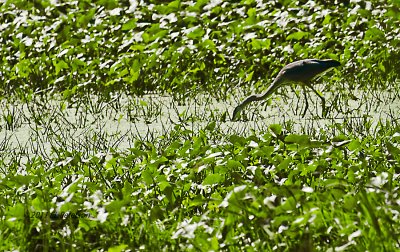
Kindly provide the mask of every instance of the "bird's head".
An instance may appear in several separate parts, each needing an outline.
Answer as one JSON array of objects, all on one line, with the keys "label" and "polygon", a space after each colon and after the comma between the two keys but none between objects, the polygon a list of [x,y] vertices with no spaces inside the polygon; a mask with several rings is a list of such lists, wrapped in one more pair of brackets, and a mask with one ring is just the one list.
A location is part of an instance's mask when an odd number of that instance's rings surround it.
[{"label": "bird's head", "polygon": [[251,95],[248,97],[237,106],[234,110],[232,116],[232,121],[235,121],[242,110],[250,103],[254,101],[256,101],[262,99],[262,96],[258,95]]},{"label": "bird's head", "polygon": [[240,111],[243,109],[240,105],[238,106],[234,109],[232,116],[232,120],[231,118],[232,121],[236,121],[238,116],[240,113]]}]

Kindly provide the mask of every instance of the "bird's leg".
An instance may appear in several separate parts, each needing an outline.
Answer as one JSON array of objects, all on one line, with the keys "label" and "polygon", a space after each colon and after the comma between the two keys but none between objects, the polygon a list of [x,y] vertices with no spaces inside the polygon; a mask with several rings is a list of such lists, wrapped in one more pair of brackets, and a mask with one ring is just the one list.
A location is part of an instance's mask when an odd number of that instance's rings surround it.
[{"label": "bird's leg", "polygon": [[299,110],[299,105],[300,101],[298,91],[295,90],[292,85],[290,87],[293,93],[295,94],[297,98],[296,108],[295,110],[297,115],[298,108]]},{"label": "bird's leg", "polygon": [[327,112],[326,109],[325,103],[325,99],[319,92],[315,90],[311,84],[308,84],[307,86],[312,89],[315,94],[321,99],[322,105],[322,116],[325,117]]},{"label": "bird's leg", "polygon": [[305,88],[306,87],[302,85],[304,97],[305,99],[305,106],[304,111],[302,117],[303,118],[304,118],[309,106],[307,97],[307,93]]}]

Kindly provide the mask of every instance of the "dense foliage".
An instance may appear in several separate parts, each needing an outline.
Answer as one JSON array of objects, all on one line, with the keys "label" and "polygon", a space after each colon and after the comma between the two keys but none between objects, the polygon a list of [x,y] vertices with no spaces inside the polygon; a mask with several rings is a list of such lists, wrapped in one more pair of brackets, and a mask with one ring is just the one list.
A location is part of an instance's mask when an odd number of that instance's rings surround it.
[{"label": "dense foliage", "polygon": [[260,81],[276,72],[282,64],[298,59],[311,57],[339,59],[345,66],[344,73],[355,77],[354,83],[358,85],[386,85],[384,79],[392,79],[399,68],[399,5],[397,1],[384,3],[380,1],[243,1],[234,3],[218,1],[177,1],[168,2],[158,1],[148,3],[132,1],[120,4],[116,1],[72,1],[53,5],[46,1],[8,1],[1,6],[1,53],[2,57],[1,72],[1,89],[4,96],[16,90],[70,90],[73,94],[78,89],[89,89],[104,93],[122,89],[139,94],[149,91],[166,91],[180,97],[182,93],[194,94],[198,90],[214,90],[217,96],[225,97],[241,78],[243,83]]},{"label": "dense foliage", "polygon": [[[156,251],[186,250],[279,251],[400,251],[400,163],[400,131],[396,103],[399,99],[400,17],[400,1],[297,1],[287,0],[261,1],[115,1],[19,1],[4,1],[0,7],[1,58],[0,71],[0,156],[0,250],[45,251],[86,250],[119,251],[137,250]],[[357,97],[381,104],[387,90],[394,94],[389,117],[373,119],[368,110],[359,118],[346,117],[319,128],[316,118],[302,122],[311,126],[301,132],[291,127],[291,120],[284,125],[261,122],[264,127],[234,132],[234,123],[226,123],[226,110],[198,109],[198,103],[210,99],[225,100],[241,87],[246,92],[261,91],[285,63],[304,58],[333,58],[343,63],[341,69],[324,83],[335,99],[330,99],[331,111],[349,103],[338,104],[354,90],[378,90],[371,99],[364,95]],[[158,136],[148,133],[141,137],[137,124],[160,123],[169,130]],[[159,95],[170,94],[175,102],[164,104],[162,100],[138,98],[150,92]],[[125,120],[131,125],[130,134],[119,131],[119,124]],[[26,124],[28,129],[26,143],[16,137]],[[194,106],[194,113],[179,108],[182,101]],[[115,131],[106,128],[101,121],[113,119]],[[162,117],[166,106],[176,116]],[[120,148],[119,144],[127,139],[129,147]],[[204,94],[203,100],[198,99],[199,93]]]}]

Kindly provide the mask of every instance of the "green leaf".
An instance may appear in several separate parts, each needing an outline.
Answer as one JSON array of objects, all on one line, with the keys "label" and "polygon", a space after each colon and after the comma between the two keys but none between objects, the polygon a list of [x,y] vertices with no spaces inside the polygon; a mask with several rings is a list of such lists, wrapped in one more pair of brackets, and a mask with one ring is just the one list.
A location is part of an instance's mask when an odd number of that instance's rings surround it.
[{"label": "green leaf", "polygon": [[72,60],[71,67],[72,65],[72,69],[77,70],[81,68],[82,67],[86,67],[86,63],[83,61],[79,59],[75,58]]},{"label": "green leaf", "polygon": [[189,201],[189,206],[193,207],[194,206],[200,206],[205,204],[206,202],[207,201],[203,198],[204,197],[200,195],[196,195],[193,199]]},{"label": "green leaf", "polygon": [[261,43],[259,39],[252,39],[251,43],[252,47],[254,50],[258,50],[262,48],[262,47]]},{"label": "green leaf", "polygon": [[135,44],[131,46],[130,45],[130,49],[134,51],[136,51],[143,52],[146,48],[146,46],[141,44]]},{"label": "green leaf", "polygon": [[132,30],[132,29],[136,28],[136,26],[137,20],[135,19],[130,19],[129,21],[123,24],[121,29],[124,31],[128,30]]},{"label": "green leaf", "polygon": [[153,183],[153,177],[151,173],[147,170],[143,171],[141,176],[144,182],[148,185],[154,184]]},{"label": "green leaf", "polygon": [[205,49],[210,50],[214,52],[218,51],[216,50],[216,46],[214,42],[213,41],[209,39],[204,39],[206,40],[202,41],[201,46]]},{"label": "green leaf", "polygon": [[152,221],[162,219],[164,218],[164,214],[165,210],[164,212],[159,206],[155,206],[151,208],[150,213],[150,217]]},{"label": "green leaf", "polygon": [[131,72],[130,76],[125,78],[124,77],[124,81],[126,78],[129,83],[133,83],[139,78],[140,74],[140,72]]},{"label": "green leaf", "polygon": [[384,32],[379,29],[375,27],[372,27],[367,30],[365,34],[365,40],[369,40],[379,42],[383,42],[381,41],[385,40],[385,36]]},{"label": "green leaf", "polygon": [[210,185],[217,184],[223,180],[223,176],[219,174],[211,174],[207,176],[204,180],[202,184],[205,185]]},{"label": "green leaf", "polygon": [[323,20],[322,25],[329,25],[331,21],[331,16],[332,15],[328,14],[326,16],[325,14],[324,21]]},{"label": "green leaf", "polygon": [[268,127],[272,132],[274,137],[276,137],[282,134],[282,126],[278,124],[272,124]]},{"label": "green leaf", "polygon": [[263,156],[266,157],[270,158],[272,153],[273,153],[275,148],[273,147],[275,146],[263,146],[257,150],[258,153]]},{"label": "green leaf", "polygon": [[286,40],[300,40],[304,38],[304,37],[308,37],[309,35],[309,33],[307,32],[300,31],[292,33],[286,37]]},{"label": "green leaf", "polygon": [[378,65],[379,69],[384,73],[386,72],[386,69],[383,63],[381,61]]},{"label": "green leaf", "polygon": [[164,191],[166,188],[171,187],[170,183],[166,181],[162,181],[158,183],[158,185],[161,191]]},{"label": "green leaf", "polygon": [[79,15],[77,21],[78,26],[82,27],[86,27],[87,25],[93,17],[96,11],[96,9],[94,8],[92,8],[87,11],[83,12],[85,14],[83,15]]},{"label": "green leaf", "polygon": [[13,218],[13,217],[18,219],[22,219],[24,217],[25,209],[24,205],[21,203],[16,203],[16,204],[8,209],[7,214],[8,218]]},{"label": "green leaf", "polygon": [[232,144],[236,145],[235,144],[240,146],[244,146],[246,143],[246,139],[244,137],[236,135],[231,135],[230,137],[229,135],[229,140]]},{"label": "green leaf", "polygon": [[357,150],[357,149],[361,148],[361,143],[356,139],[354,140],[352,140],[348,145],[348,149],[351,151]]},{"label": "green leaf", "polygon": [[177,0],[170,2],[167,6],[169,11],[172,12],[178,11],[180,7],[181,3],[181,0]]},{"label": "green leaf", "polygon": [[251,81],[254,73],[254,71],[251,71],[246,77],[245,81],[247,82]]},{"label": "green leaf", "polygon": [[126,204],[126,202],[122,200],[112,200],[109,204],[105,206],[106,211],[111,213],[116,212],[120,212],[122,207],[124,207]]},{"label": "green leaf", "polygon": [[45,207],[45,203],[43,201],[40,197],[36,197],[33,201],[32,199],[32,206],[34,207],[35,211],[41,212],[42,210],[46,209]]},{"label": "green leaf", "polygon": [[256,23],[257,21],[257,17],[256,19],[257,12],[255,8],[249,8],[247,12],[248,18],[246,20],[246,25],[252,25]]},{"label": "green leaf", "polygon": [[135,59],[132,64],[132,70],[136,72],[139,72],[141,69],[141,65],[139,60],[137,59]]},{"label": "green leaf", "polygon": [[129,72],[127,68],[124,68],[123,70],[119,72],[118,77],[122,77],[128,74]]},{"label": "green leaf", "polygon": [[262,50],[262,49],[266,50],[270,49],[271,41],[270,39],[259,39],[253,38],[251,44],[253,50]]},{"label": "green leaf", "polygon": [[284,140],[288,143],[294,143],[299,144],[299,145],[304,147],[305,146],[309,146],[310,144],[310,137],[308,135],[304,135],[293,134],[286,136]]},{"label": "green leaf", "polygon": [[58,60],[60,61],[53,61],[53,64],[56,68],[56,75],[58,75],[61,70],[64,69],[68,69],[69,67],[67,63],[63,60]]},{"label": "green leaf", "polygon": [[219,242],[217,236],[213,236],[211,239],[211,250],[214,251],[219,251]]},{"label": "green leaf", "polygon": [[289,166],[292,161],[290,157],[289,157],[285,159],[277,166],[278,171],[279,170],[283,170],[288,171]]},{"label": "green leaf", "polygon": [[387,141],[386,146],[390,154],[394,156],[396,158],[400,157],[400,149],[389,142],[388,143]]},{"label": "green leaf", "polygon": [[12,181],[18,184],[19,185],[28,185],[32,183],[32,180],[36,178],[35,176],[27,175],[23,176],[25,175],[16,175],[11,178],[10,177],[10,181]]},{"label": "green leaf", "polygon": [[77,205],[77,204],[70,202],[64,202],[61,207],[60,210],[61,213],[67,213],[65,212],[75,213],[80,210],[80,206]]},{"label": "green leaf", "polygon": [[150,35],[146,32],[145,31],[142,35],[142,38],[144,43],[148,43],[150,40]]},{"label": "green leaf", "polygon": [[119,244],[121,245],[110,247],[108,250],[108,252],[120,252],[125,251],[125,249],[129,246],[125,244]]},{"label": "green leaf", "polygon": [[235,160],[231,160],[231,159],[227,161],[227,167],[230,169],[234,170],[238,168],[241,168],[242,166],[243,165],[239,162]]},{"label": "green leaf", "polygon": [[216,126],[216,122],[215,121],[211,121],[205,128],[206,130],[213,131],[214,130]]},{"label": "green leaf", "polygon": [[202,29],[204,28],[198,27],[188,34],[187,33],[187,37],[190,39],[193,39],[194,40],[202,37],[205,33],[206,32]]},{"label": "green leaf", "polygon": [[124,198],[130,199],[131,195],[132,191],[133,193],[133,188],[130,182],[126,181],[124,183],[124,188],[123,186],[122,191],[124,199],[126,199]]}]

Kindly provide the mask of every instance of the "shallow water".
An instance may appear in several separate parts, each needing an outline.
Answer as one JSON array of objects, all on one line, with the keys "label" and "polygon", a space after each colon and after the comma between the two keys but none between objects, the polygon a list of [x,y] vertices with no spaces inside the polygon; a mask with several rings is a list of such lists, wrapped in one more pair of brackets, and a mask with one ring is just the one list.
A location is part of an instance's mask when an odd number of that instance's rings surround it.
[{"label": "shallow water", "polygon": [[[305,107],[304,97],[301,92],[295,93],[289,88],[285,88],[282,92],[271,97],[269,101],[265,101],[252,104],[243,110],[242,120],[234,122],[230,120],[233,109],[246,95],[238,93],[232,95],[230,100],[223,102],[204,95],[199,95],[187,101],[185,105],[180,105],[169,96],[149,95],[140,98],[136,97],[120,96],[111,102],[100,102],[97,97],[91,97],[91,104],[66,103],[65,101],[54,99],[45,102],[37,100],[28,104],[24,103],[10,103],[3,100],[0,104],[1,117],[0,132],[0,144],[3,158],[20,154],[27,157],[38,155],[44,157],[51,155],[57,155],[57,150],[77,150],[87,155],[91,155],[101,152],[107,152],[111,149],[123,151],[133,147],[136,140],[155,142],[160,136],[166,136],[177,128],[190,130],[195,134],[211,122],[216,121],[216,128],[224,135],[236,134],[248,135],[253,132],[262,133],[268,130],[268,126],[272,124],[282,124],[292,132],[302,134],[316,134],[321,130],[327,130],[333,124],[341,124],[345,122],[358,130],[372,130],[381,121],[393,121],[399,118],[400,105],[398,95],[387,92],[360,91],[356,92],[351,91],[351,99],[329,93],[325,95],[327,105],[332,107],[325,118],[321,117],[322,112],[320,99],[313,93],[308,93],[309,107],[304,119],[301,115]],[[364,121],[370,121],[372,127],[365,128]],[[12,115],[13,123],[7,123],[6,118]],[[281,94],[287,92],[286,96]]]}]

